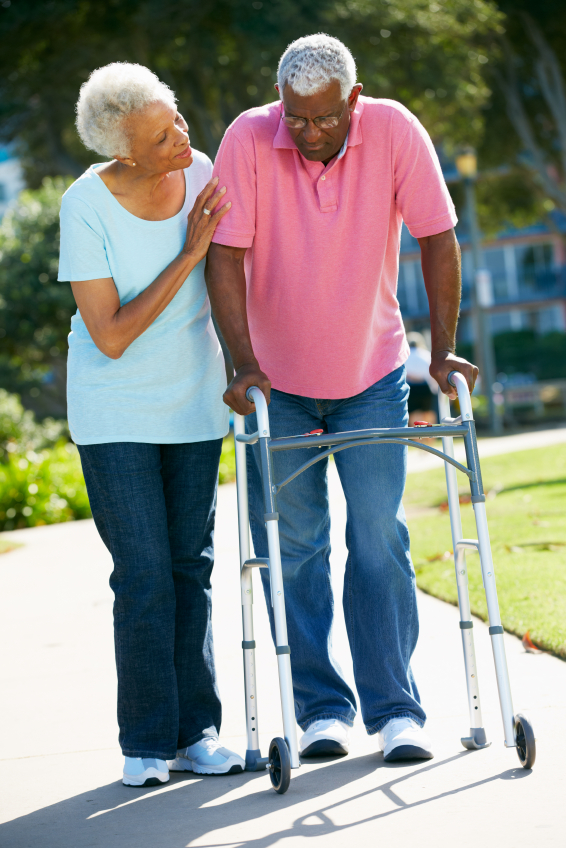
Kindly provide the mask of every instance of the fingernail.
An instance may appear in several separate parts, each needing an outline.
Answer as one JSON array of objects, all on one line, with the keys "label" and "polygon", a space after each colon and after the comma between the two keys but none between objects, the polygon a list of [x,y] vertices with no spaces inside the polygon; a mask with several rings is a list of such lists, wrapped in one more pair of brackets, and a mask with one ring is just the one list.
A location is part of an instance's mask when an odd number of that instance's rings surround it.
[{"label": "fingernail", "polygon": [[219,177],[215,177],[213,180],[214,183],[217,183],[219,181]]},{"label": "fingernail", "polygon": [[231,207],[232,203],[231,205],[231,202],[228,202],[226,205],[227,208]]},{"label": "fingernail", "polygon": [[226,190],[226,186],[224,186],[219,190],[222,192],[224,192]]}]

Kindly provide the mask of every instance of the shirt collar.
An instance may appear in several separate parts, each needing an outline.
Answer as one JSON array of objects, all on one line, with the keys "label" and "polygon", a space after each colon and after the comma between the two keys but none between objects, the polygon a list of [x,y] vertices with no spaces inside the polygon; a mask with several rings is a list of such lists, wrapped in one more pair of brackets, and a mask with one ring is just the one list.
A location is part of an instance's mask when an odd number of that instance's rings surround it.
[{"label": "shirt collar", "polygon": [[[360,121],[364,106],[359,97],[356,108],[352,114],[348,133],[343,145],[336,159],[343,158],[348,147],[356,146],[362,143],[362,134]],[[273,148],[296,149],[297,148],[286,127],[283,121],[279,119],[277,131],[274,137],[273,144]]]}]

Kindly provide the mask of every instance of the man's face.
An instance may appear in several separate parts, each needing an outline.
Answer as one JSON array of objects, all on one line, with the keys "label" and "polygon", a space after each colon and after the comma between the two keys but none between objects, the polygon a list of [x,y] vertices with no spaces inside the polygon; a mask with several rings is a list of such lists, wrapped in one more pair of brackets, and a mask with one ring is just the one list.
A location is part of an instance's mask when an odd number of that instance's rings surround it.
[{"label": "man's face", "polygon": [[[340,151],[347,135],[350,123],[350,114],[355,108],[362,85],[355,85],[347,101],[343,99],[339,82],[333,79],[327,88],[310,96],[301,96],[295,93],[290,85],[286,85],[282,95],[285,116],[308,119],[305,127],[297,129],[286,127],[299,150],[307,160],[326,163]],[[321,128],[314,123],[314,118],[338,117],[338,125],[333,128]]]}]

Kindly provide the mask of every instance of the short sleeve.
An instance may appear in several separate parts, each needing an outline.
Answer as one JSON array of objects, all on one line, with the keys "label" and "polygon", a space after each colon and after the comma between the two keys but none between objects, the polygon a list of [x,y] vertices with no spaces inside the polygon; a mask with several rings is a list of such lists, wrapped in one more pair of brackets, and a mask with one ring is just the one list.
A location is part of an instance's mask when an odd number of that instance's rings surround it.
[{"label": "short sleeve", "polygon": [[397,152],[395,160],[395,185],[396,205],[407,227],[414,238],[420,238],[440,233],[454,227],[457,222],[454,205],[447,188],[436,152],[427,131],[417,119],[413,118]]},{"label": "short sleeve", "polygon": [[253,142],[250,137],[249,150],[237,136],[232,126],[225,135],[216,158],[213,175],[219,177],[219,186],[226,185],[227,191],[224,200],[232,202],[232,207],[219,223],[212,238],[213,243],[229,246],[247,248],[253,244],[255,233],[256,209],[256,172]]},{"label": "short sleeve", "polygon": [[113,276],[109,266],[102,229],[98,217],[89,204],[80,199],[63,196],[60,214],[61,235],[58,280],[70,282],[109,278]]}]

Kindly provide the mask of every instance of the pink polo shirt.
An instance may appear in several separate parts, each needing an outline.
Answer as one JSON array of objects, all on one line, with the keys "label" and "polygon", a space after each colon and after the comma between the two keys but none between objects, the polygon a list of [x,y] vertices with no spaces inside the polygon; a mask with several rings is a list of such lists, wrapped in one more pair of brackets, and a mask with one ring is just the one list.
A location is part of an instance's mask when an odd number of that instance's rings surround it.
[{"label": "pink polo shirt", "polygon": [[248,318],[254,353],[275,389],[307,397],[332,399],[355,396],[404,363],[409,351],[396,295],[401,226],[403,219],[414,238],[429,236],[452,228],[457,219],[434,148],[425,129],[409,111],[397,102],[361,96],[351,119],[346,148],[326,166],[306,160],[298,150],[281,119],[280,101],[243,113],[226,131],[213,168],[233,205],[231,211],[218,225],[212,241],[224,245],[248,248],[245,261]]}]

